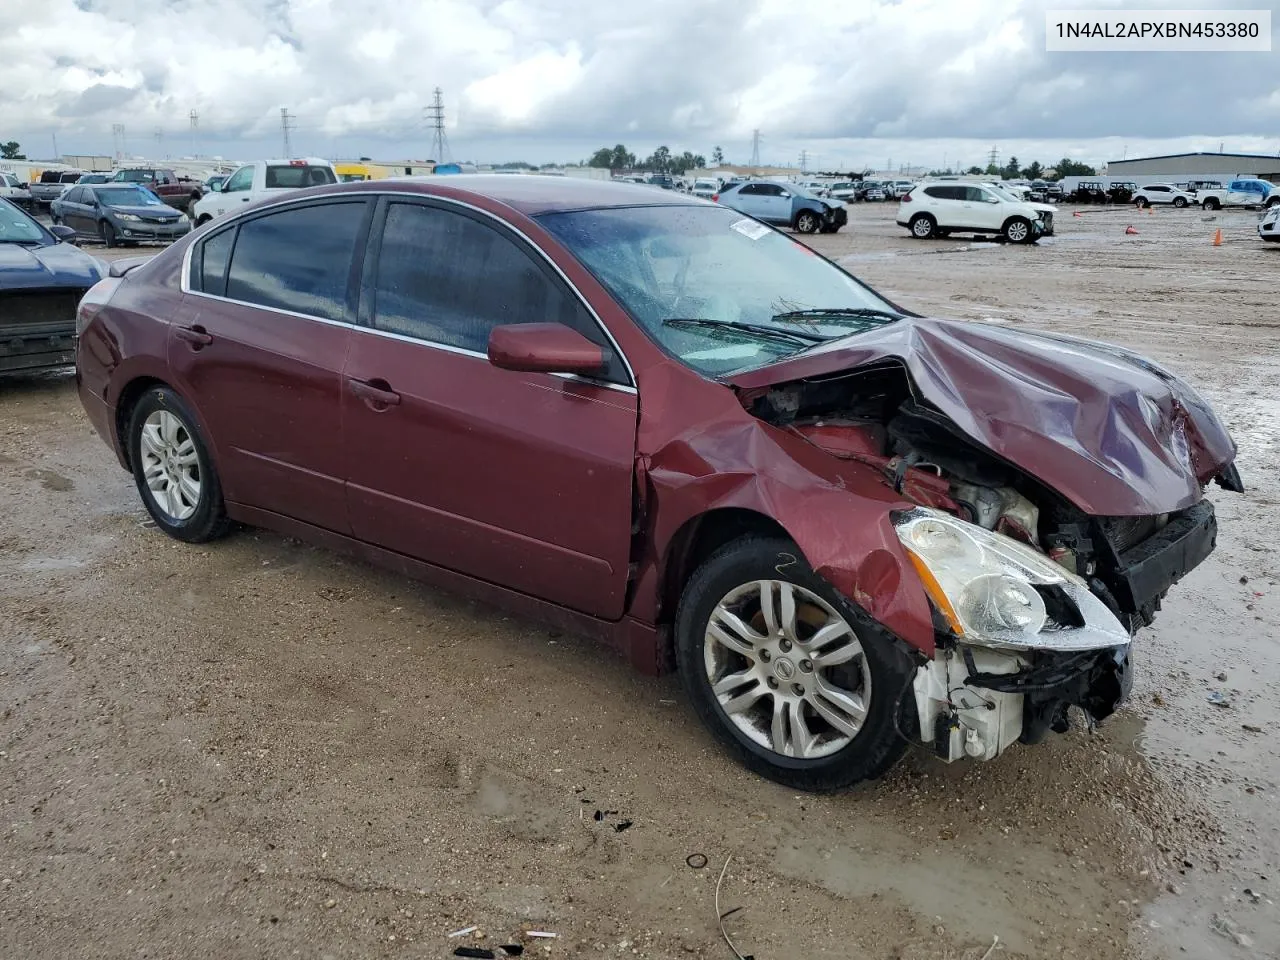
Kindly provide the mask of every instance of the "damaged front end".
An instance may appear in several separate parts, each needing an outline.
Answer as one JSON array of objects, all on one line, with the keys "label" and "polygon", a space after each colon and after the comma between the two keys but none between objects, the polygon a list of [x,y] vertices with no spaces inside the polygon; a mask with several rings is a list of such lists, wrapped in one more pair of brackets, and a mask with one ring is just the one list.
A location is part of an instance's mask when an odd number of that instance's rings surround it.
[{"label": "damaged front end", "polygon": [[1170,587],[1213,552],[1217,531],[1213,508],[1203,491],[1211,480],[1227,490],[1242,490],[1229,434],[1194,391],[1155,365],[1112,347],[913,318],[853,353],[793,363],[789,379],[776,370],[736,379],[740,400],[754,416],[803,439],[837,459],[864,464],[914,508],[894,511],[893,526],[929,598],[934,620],[934,650],[921,650],[914,682],[902,695],[904,721],[918,721],[919,738],[945,760],[993,758],[1014,742],[1032,743],[1068,728],[1068,709],[1079,706],[1091,723],[1105,719],[1125,700],[1131,685],[1129,638],[1153,619]]}]

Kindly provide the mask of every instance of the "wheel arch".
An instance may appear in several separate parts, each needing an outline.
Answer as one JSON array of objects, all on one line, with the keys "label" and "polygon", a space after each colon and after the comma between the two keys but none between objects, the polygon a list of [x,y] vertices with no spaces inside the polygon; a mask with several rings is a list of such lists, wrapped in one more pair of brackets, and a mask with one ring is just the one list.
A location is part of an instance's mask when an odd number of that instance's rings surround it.
[{"label": "wheel arch", "polygon": [[129,381],[122,389],[117,400],[114,420],[115,440],[122,453],[126,467],[132,471],[133,465],[131,461],[128,438],[126,433],[133,411],[143,394],[149,389],[156,387],[164,387],[175,389],[172,385],[157,377],[149,375],[140,375]]}]

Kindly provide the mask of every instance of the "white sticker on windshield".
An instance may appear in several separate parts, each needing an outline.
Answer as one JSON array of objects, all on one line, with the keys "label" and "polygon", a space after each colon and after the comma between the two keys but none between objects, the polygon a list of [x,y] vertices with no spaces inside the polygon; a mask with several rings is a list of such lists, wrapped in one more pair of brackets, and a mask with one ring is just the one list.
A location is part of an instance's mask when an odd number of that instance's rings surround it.
[{"label": "white sticker on windshield", "polygon": [[770,228],[756,221],[745,218],[730,224],[730,228],[753,240],[758,240],[770,232]]}]

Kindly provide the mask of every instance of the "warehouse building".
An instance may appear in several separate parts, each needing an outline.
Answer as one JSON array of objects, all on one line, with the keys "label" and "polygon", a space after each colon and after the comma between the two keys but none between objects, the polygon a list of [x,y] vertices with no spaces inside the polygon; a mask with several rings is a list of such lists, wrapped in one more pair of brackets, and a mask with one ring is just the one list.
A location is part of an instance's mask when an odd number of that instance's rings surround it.
[{"label": "warehouse building", "polygon": [[1111,161],[1106,166],[1105,175],[1113,180],[1130,181],[1142,185],[1159,182],[1176,182],[1192,180],[1216,180],[1224,182],[1237,178],[1254,177],[1280,184],[1280,157],[1256,154],[1198,152]]}]

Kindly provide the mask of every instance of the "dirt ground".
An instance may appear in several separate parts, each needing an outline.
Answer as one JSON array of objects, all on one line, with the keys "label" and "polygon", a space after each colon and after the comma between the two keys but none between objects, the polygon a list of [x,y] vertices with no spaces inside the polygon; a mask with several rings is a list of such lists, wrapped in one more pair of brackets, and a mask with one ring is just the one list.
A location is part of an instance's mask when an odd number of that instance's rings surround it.
[{"label": "dirt ground", "polygon": [[1184,375],[1221,411],[1238,441],[1246,495],[1212,491],[1222,527],[1217,553],[1174,590],[1156,624],[1135,642],[1140,671],[1132,704],[1094,734],[1080,729],[982,765],[946,765],[914,752],[884,781],[836,796],[801,796],[755,778],[721,754],[696,722],[674,678],[643,679],[603,649],[272,534],[248,529],[207,547],[177,545],[149,526],[130,479],[89,428],[67,374],[0,382],[0,958],[447,958],[459,943],[496,946],[535,928],[559,937],[527,940],[526,957],[732,957],[716,926],[715,885],[728,858],[720,901],[732,939],[756,960],[1280,957],[1280,762],[1273,731],[1280,720],[1278,445],[1280,441],[1280,250],[1257,241],[1252,212],[1061,210],[1058,235],[1029,248],[960,239],[914,242],[892,222],[896,205],[859,204],[846,231],[813,244],[904,305],[923,312],[1071,332],[1135,346]]}]

